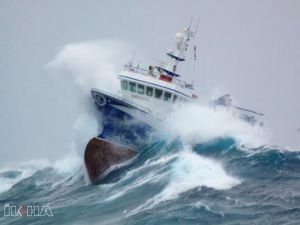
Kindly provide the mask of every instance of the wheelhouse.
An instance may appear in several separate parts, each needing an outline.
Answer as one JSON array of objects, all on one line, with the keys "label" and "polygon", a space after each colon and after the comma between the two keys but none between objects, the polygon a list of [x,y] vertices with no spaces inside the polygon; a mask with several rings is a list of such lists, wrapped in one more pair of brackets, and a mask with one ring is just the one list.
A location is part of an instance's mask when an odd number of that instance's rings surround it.
[{"label": "wheelhouse", "polygon": [[138,64],[135,68],[133,65],[133,61],[124,66],[123,71],[118,75],[121,83],[121,93],[125,99],[129,99],[145,106],[152,107],[156,107],[157,104],[164,103],[159,105],[159,107],[166,105],[166,106],[174,103],[179,103],[196,100],[197,96],[193,90],[193,84],[187,83],[180,79],[181,75],[179,75],[177,70],[179,63],[185,61],[186,52],[188,47],[188,43],[193,34],[188,26],[183,33],[178,33],[175,35],[176,43],[174,52],[168,52],[167,54],[172,60],[168,63],[161,62],[160,65],[150,66],[146,69],[140,68]]},{"label": "wheelhouse", "polygon": [[175,90],[167,89],[164,87],[153,84],[148,84],[141,81],[141,82],[137,81],[133,81],[129,79],[120,78],[121,86],[122,93],[126,95],[132,95],[136,97],[138,96],[140,97],[144,97],[148,99],[153,99],[171,103],[184,102],[189,101],[191,97],[178,92]]}]

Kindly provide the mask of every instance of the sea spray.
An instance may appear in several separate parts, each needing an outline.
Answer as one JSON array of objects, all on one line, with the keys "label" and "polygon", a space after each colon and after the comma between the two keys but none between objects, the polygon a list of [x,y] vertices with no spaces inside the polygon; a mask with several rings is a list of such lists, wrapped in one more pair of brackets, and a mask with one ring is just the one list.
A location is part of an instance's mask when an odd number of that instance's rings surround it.
[{"label": "sea spray", "polygon": [[[4,203],[47,205],[52,207],[54,216],[42,219],[35,217],[22,218],[0,217],[0,224],[130,224],[242,224],[246,222],[250,224],[297,224],[300,219],[299,208],[300,186],[299,182],[300,160],[299,151],[289,151],[274,149],[270,146],[260,147],[253,150],[234,144],[239,142],[252,145],[265,143],[265,137],[260,128],[248,126],[226,112],[215,112],[213,109],[196,105],[189,105],[174,112],[170,112],[167,119],[162,125],[160,140],[156,143],[149,143],[150,146],[140,149],[141,153],[131,168],[124,170],[115,182],[98,186],[86,185],[80,169],[82,152],[89,136],[101,131],[101,115],[92,112],[93,104],[89,95],[89,89],[94,86],[101,87],[119,86],[118,82],[104,83],[115,78],[119,68],[115,70],[114,59],[102,68],[100,63],[106,63],[99,50],[103,49],[112,50],[101,46],[105,41],[69,44],[65,47],[48,66],[61,76],[70,75],[71,81],[75,81],[78,88],[78,98],[83,110],[73,128],[73,142],[65,148],[56,150],[65,152],[65,156],[55,161],[35,160],[26,165],[3,169],[0,173],[0,185],[5,188],[0,193],[0,202]],[[224,140],[224,137],[235,140],[225,144],[214,140]],[[0,215],[4,214],[3,207],[0,207]],[[203,149],[212,149],[204,154]],[[169,141],[175,139],[180,141]]]},{"label": "sea spray", "polygon": [[184,142],[192,144],[203,143],[217,138],[226,137],[231,137],[241,144],[245,144],[250,147],[263,145],[268,143],[269,133],[264,128],[257,126],[252,126],[240,119],[230,110],[217,110],[214,108],[196,103],[190,103],[192,104],[187,104],[183,107],[179,107],[172,112],[170,112],[161,127],[162,133],[166,133],[170,136],[179,136]]},{"label": "sea spray", "polygon": [[[241,183],[239,179],[231,176],[224,170],[220,162],[201,156],[194,152],[192,150],[191,146],[184,146],[181,152],[175,153],[167,159],[172,160],[170,164],[169,170],[162,175],[160,175],[160,179],[167,181],[167,182],[163,190],[158,194],[148,200],[137,208],[129,212],[128,216],[138,213],[142,211],[151,209],[163,202],[172,200],[180,197],[180,195],[196,188],[200,188],[204,186],[218,190],[224,190],[229,189]],[[165,162],[158,159],[161,163],[161,167],[165,166]]]},{"label": "sea spray", "polygon": [[49,68],[52,73],[59,76],[70,77],[73,82],[85,93],[89,93],[91,88],[96,87],[110,92],[111,93],[116,93],[119,89],[119,82],[116,75],[122,68],[122,66],[128,59],[129,46],[125,42],[118,40],[100,40],[96,41],[91,41],[67,44],[58,52],[53,61],[47,64],[47,68]]}]

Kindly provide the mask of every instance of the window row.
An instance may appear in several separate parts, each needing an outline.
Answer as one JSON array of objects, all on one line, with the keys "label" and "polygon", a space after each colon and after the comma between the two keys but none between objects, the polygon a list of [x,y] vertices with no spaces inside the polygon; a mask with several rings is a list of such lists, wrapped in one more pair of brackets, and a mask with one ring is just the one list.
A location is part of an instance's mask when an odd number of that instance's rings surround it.
[{"label": "window row", "polygon": [[183,101],[186,101],[186,99],[179,97],[176,96],[178,95],[173,95],[173,99],[172,97],[172,93],[167,91],[164,91],[158,88],[154,88],[149,86],[145,86],[142,84],[137,84],[137,83],[125,80],[121,80],[121,86],[122,90],[127,90],[131,92],[136,93],[143,95],[149,96],[150,97],[154,97],[157,99],[162,99],[165,101],[169,102],[173,101],[173,103],[176,102],[177,98],[178,98]]}]

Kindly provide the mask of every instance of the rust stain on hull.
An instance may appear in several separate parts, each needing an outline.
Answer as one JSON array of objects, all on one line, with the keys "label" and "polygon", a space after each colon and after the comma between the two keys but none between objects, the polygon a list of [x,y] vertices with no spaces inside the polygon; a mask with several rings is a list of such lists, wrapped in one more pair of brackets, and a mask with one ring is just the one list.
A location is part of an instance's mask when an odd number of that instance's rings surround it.
[{"label": "rust stain on hull", "polygon": [[96,181],[102,175],[112,166],[121,163],[130,159],[134,157],[137,153],[136,151],[127,147],[108,142],[108,141],[97,138],[94,138],[89,141],[85,150],[84,156],[84,160],[87,171],[89,178],[92,183]]}]

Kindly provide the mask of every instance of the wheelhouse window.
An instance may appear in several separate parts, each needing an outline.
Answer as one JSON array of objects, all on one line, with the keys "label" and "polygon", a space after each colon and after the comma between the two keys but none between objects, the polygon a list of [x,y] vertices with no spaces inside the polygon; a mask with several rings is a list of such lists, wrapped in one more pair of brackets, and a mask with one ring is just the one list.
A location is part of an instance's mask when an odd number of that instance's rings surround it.
[{"label": "wheelhouse window", "polygon": [[177,95],[173,95],[173,103],[175,103],[177,99]]},{"label": "wheelhouse window", "polygon": [[166,101],[170,102],[172,97],[172,94],[170,92],[166,92],[165,90],[163,100]]},{"label": "wheelhouse window", "polygon": [[129,88],[131,92],[136,92],[136,83],[132,82],[129,82]]},{"label": "wheelhouse window", "polygon": [[153,88],[151,87],[146,87],[146,95],[152,97],[153,95]]},{"label": "wheelhouse window", "polygon": [[161,99],[163,92],[161,89],[155,89],[155,98],[160,99]]},{"label": "wheelhouse window", "polygon": [[121,82],[121,86],[122,90],[127,90],[128,88],[128,81],[126,80],[122,80]]},{"label": "wheelhouse window", "polygon": [[140,94],[144,94],[144,89],[145,89],[144,85],[138,84],[137,88],[137,92]]}]

